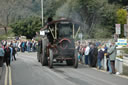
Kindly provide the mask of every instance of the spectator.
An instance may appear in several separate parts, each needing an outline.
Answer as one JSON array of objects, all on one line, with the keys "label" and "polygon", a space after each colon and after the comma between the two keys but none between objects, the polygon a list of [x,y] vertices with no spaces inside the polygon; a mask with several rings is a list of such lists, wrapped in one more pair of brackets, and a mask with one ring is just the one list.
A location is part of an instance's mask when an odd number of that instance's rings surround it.
[{"label": "spectator", "polygon": [[25,44],[24,49],[24,51],[27,51],[27,41],[25,41],[24,44]]},{"label": "spectator", "polygon": [[93,53],[92,60],[92,64],[91,65],[92,67],[96,67],[97,63],[97,60],[98,50],[97,48],[94,43]]},{"label": "spectator", "polygon": [[107,67],[107,71],[110,71],[108,72],[112,73],[111,68],[109,55],[107,55],[108,48],[110,48],[110,45],[105,44],[104,48],[105,50],[105,54],[107,61],[106,63]]},{"label": "spectator", "polygon": [[34,41],[32,41],[32,51],[35,52],[36,48],[36,42]]},{"label": "spectator", "polygon": [[22,53],[23,51],[23,46],[22,48],[23,44],[22,46],[23,42],[24,41],[21,41],[20,45],[20,49]]},{"label": "spectator", "polygon": [[20,44],[21,46],[21,41],[19,41],[18,44],[18,51],[21,51],[21,47]]},{"label": "spectator", "polygon": [[24,52],[25,50],[25,42],[23,42],[25,41],[21,42],[21,52]]},{"label": "spectator", "polygon": [[116,73],[115,69],[115,65],[116,53],[116,47],[115,43],[112,43],[110,49],[108,51],[109,56],[111,65],[112,70],[112,74],[115,74]]},{"label": "spectator", "polygon": [[0,43],[0,67],[4,66],[3,65],[4,55],[5,53],[3,48],[2,47]]},{"label": "spectator", "polygon": [[12,46],[13,51],[12,56],[12,61],[15,60],[16,62],[16,56],[15,58],[16,51],[15,47]]},{"label": "spectator", "polygon": [[[78,42],[77,50],[78,52],[78,58],[80,62],[80,52],[79,54],[80,47],[80,43]],[[40,44],[40,43],[39,42],[39,44]]]},{"label": "spectator", "polygon": [[11,51],[10,54],[10,63],[11,63],[13,55],[13,46],[11,44],[10,47],[9,47]]},{"label": "spectator", "polygon": [[98,68],[101,69],[102,65],[101,66],[101,62],[104,57],[104,48],[103,47],[99,47],[98,54]]},{"label": "spectator", "polygon": [[85,64],[88,65],[88,60],[90,49],[89,44],[88,44],[85,51]]},{"label": "spectator", "polygon": [[84,45],[83,48],[83,55],[82,62],[84,65],[85,61],[85,57],[86,45]]},{"label": "spectator", "polygon": [[11,51],[9,47],[9,44],[8,44],[5,49],[5,61],[7,66],[10,66],[10,57]]},{"label": "spectator", "polygon": [[91,65],[92,67],[93,54],[94,56],[93,52],[94,50],[94,46],[91,42],[90,47],[90,49],[88,59],[89,63],[88,61],[90,67]]},{"label": "spectator", "polygon": [[30,40],[30,51],[32,51],[32,42]]},{"label": "spectator", "polygon": [[84,46],[80,45],[79,54],[79,58],[81,63],[82,63],[82,59],[83,53],[83,47]]},{"label": "spectator", "polygon": [[29,51],[29,42],[28,40],[26,44],[27,48],[28,53]]},{"label": "spectator", "polygon": [[6,47],[7,43],[7,41],[5,39],[3,42],[4,49]]}]

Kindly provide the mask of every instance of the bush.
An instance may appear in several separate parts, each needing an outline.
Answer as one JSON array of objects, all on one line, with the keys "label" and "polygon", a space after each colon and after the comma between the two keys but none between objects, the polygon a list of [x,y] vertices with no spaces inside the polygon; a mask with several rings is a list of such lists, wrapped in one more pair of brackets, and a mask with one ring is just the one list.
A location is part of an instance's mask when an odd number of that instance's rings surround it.
[{"label": "bush", "polygon": [[121,48],[120,50],[124,51],[124,53],[128,54],[128,48]]},{"label": "bush", "polygon": [[13,30],[13,32],[14,32],[16,36],[21,36],[19,35],[25,36],[29,39],[31,39],[37,34],[35,33],[40,31],[38,30],[40,30],[42,25],[41,26],[41,21],[40,17],[29,17],[29,18],[22,20],[19,21],[15,23],[10,25]]}]

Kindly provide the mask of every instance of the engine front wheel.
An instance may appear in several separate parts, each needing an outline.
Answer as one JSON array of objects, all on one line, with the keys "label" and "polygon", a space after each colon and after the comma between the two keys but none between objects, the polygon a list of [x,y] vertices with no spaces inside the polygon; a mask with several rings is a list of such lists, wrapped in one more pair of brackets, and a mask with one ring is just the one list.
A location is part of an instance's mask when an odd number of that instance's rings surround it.
[{"label": "engine front wheel", "polygon": [[41,62],[42,66],[47,66],[48,64],[48,62],[46,54],[46,44],[47,44],[46,40],[42,40],[42,51],[41,58]]},{"label": "engine front wheel", "polygon": [[50,48],[49,50],[49,67],[52,68],[53,68],[53,52]]}]

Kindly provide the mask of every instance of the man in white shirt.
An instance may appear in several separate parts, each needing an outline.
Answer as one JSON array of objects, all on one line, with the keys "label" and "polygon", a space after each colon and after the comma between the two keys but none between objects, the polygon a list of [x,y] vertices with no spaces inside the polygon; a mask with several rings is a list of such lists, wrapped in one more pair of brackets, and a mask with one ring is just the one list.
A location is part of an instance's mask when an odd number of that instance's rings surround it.
[{"label": "man in white shirt", "polygon": [[88,65],[88,58],[90,50],[90,49],[89,45],[88,45],[85,50],[85,64]]}]

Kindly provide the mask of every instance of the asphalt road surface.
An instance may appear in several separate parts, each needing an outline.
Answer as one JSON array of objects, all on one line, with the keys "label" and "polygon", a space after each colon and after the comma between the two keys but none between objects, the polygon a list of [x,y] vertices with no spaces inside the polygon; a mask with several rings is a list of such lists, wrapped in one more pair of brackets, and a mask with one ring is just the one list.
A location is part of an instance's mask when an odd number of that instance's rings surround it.
[{"label": "asphalt road surface", "polygon": [[111,74],[95,70],[96,69],[89,68],[83,65],[79,65],[79,68],[77,69],[72,68],[74,67],[66,66],[66,64],[55,64],[54,68],[52,69],[47,68],[49,67],[42,67],[40,63],[38,62],[36,57],[36,53],[30,53],[24,52],[26,53],[18,53],[18,55],[16,55],[17,59],[17,61],[13,61],[11,64],[11,67],[5,67],[3,74],[4,74],[1,79],[0,84],[1,85],[128,85],[128,79],[120,77],[115,75],[111,75]]}]

